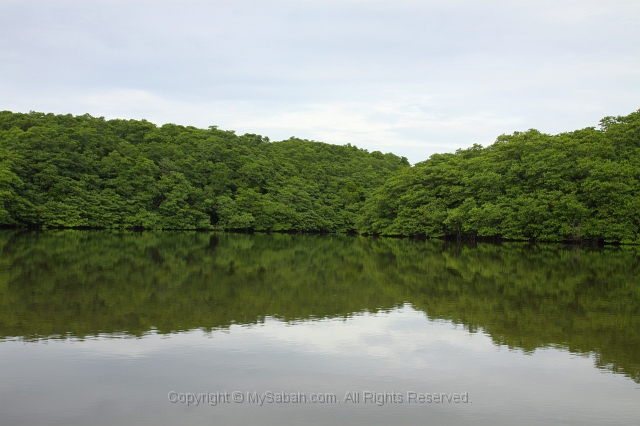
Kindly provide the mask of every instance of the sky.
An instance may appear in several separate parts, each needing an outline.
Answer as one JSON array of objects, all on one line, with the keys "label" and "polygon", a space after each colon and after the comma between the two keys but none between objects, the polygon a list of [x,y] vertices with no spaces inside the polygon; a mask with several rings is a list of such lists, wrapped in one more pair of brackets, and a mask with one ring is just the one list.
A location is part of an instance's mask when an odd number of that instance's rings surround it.
[{"label": "sky", "polygon": [[552,134],[595,126],[605,116],[625,115],[640,109],[640,2],[636,0],[539,0],[535,1],[437,0],[339,0],[212,0],[150,1],[127,0],[0,0],[0,110],[85,114],[108,118],[146,119],[157,124],[172,123],[261,134],[274,141],[295,137],[342,145],[350,143],[359,147],[406,156],[412,164],[426,159],[433,153],[454,151],[475,144],[489,145],[501,134],[533,128]]}]

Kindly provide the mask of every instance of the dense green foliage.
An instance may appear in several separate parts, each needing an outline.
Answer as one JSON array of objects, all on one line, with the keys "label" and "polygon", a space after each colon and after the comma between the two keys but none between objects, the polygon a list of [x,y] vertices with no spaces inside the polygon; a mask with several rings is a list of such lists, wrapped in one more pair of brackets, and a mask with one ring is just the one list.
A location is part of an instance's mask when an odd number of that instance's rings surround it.
[{"label": "dense green foliage", "polygon": [[459,238],[494,237],[517,240],[586,241],[640,243],[640,111],[621,117],[606,117],[599,127],[555,135],[543,134],[535,130],[500,136],[495,143],[485,148],[479,145],[450,154],[437,154],[411,168],[404,157],[367,151],[349,145],[340,146],[295,139],[272,143],[257,134],[238,135],[212,127],[206,130],[169,124],[159,127],[146,121],[116,120],[79,116],[32,113],[22,114],[0,112],[0,225],[67,227],[174,229],[203,229],[348,232],[388,235],[455,236]]},{"label": "dense green foliage", "polygon": [[564,348],[576,353],[594,354],[599,367],[626,374],[640,383],[640,254],[636,246],[610,246],[600,249],[563,248],[559,245],[531,245],[524,243],[458,245],[436,240],[385,239],[339,236],[253,235],[199,232],[41,231],[0,230],[0,337],[17,337],[26,339],[68,336],[82,338],[103,333],[141,335],[155,328],[161,333],[200,328],[208,330],[227,327],[232,324],[255,324],[269,316],[291,321],[348,316],[365,311],[388,310],[408,303],[431,318],[452,321],[473,332],[483,330],[498,344],[529,351],[550,346]]},{"label": "dense green foliage", "polygon": [[147,121],[125,120],[108,120],[93,117],[34,113],[24,114],[0,111],[0,225],[26,225],[46,227],[75,227],[171,229],[234,229],[348,232],[355,230],[356,216],[371,190],[381,185],[392,171],[409,167],[408,161],[392,154],[370,153],[350,145],[340,146],[295,139],[272,143],[259,135],[247,134],[241,136],[212,127],[206,130],[169,124],[159,127]]},{"label": "dense green foliage", "polygon": [[607,242],[640,243],[640,110],[624,117],[608,117],[602,120],[599,129],[592,128],[556,135],[543,134],[535,130],[500,136],[494,144],[484,148],[478,145],[452,154],[439,154],[411,168],[400,171],[385,183],[365,204],[359,226],[361,231],[386,235],[466,236],[471,238],[500,236],[507,239],[564,241],[603,240]]}]

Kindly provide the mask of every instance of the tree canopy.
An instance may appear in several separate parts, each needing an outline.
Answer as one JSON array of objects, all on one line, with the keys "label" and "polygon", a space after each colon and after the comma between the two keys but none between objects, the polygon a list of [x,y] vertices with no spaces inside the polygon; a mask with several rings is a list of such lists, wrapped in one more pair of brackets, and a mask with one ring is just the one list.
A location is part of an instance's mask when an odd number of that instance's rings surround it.
[{"label": "tree canopy", "polygon": [[550,136],[533,129],[498,137],[495,143],[487,147],[478,145],[449,154],[435,154],[425,161],[397,172],[365,202],[358,228],[363,232],[387,235],[461,236],[500,237],[519,240],[603,240],[607,242],[640,243],[640,110],[624,117],[606,117],[600,123],[600,129],[591,128]]},{"label": "tree canopy", "polygon": [[206,129],[168,124],[159,127],[145,120],[107,120],[95,117],[34,113],[0,112],[0,225],[51,227],[250,230],[254,231],[351,232],[382,235],[471,238],[494,237],[517,240],[584,241],[640,243],[640,111],[624,116],[603,118],[599,126],[551,136],[532,129],[501,136],[487,148],[479,145],[447,154],[436,154],[410,168],[407,158],[365,150],[349,145],[341,146],[293,138],[278,143],[256,134],[239,135],[213,127]]},{"label": "tree canopy", "polygon": [[159,127],[145,120],[107,120],[86,115],[81,116],[26,113],[0,112],[0,225],[52,227],[136,228],[156,229],[204,229],[343,232],[354,231],[357,215],[364,201],[372,190],[381,185],[392,172],[409,166],[407,159],[396,155],[371,152],[350,145],[340,146],[292,138],[281,142],[270,142],[268,138],[253,134],[239,135],[213,127],[205,129],[167,124]]}]

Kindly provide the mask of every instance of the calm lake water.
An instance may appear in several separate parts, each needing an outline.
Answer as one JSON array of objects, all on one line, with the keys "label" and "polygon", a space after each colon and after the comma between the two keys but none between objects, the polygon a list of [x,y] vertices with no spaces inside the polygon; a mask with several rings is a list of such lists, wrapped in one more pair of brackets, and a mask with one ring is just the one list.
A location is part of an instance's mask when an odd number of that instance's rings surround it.
[{"label": "calm lake water", "polygon": [[467,246],[441,242],[337,236],[257,235],[184,232],[30,231],[0,231],[0,425],[387,425],[640,424],[640,247],[575,248],[556,245],[507,244]]}]

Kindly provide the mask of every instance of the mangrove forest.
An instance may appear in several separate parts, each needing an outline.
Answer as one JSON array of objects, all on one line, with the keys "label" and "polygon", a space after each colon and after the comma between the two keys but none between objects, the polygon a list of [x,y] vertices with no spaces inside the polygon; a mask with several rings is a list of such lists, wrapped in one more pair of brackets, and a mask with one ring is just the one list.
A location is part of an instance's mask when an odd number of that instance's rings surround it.
[{"label": "mangrove forest", "polygon": [[347,233],[399,236],[446,237],[546,241],[581,241],[640,244],[640,110],[625,116],[603,118],[597,126],[551,136],[532,129],[498,137],[494,143],[485,147],[477,145],[451,153],[437,154],[412,166],[404,156],[361,149],[349,144],[341,146],[294,138],[277,142],[256,134],[236,135],[234,131],[167,124],[159,126],[144,120],[105,119],[101,117],[9,112],[0,112],[0,226],[47,228],[158,229]]}]

